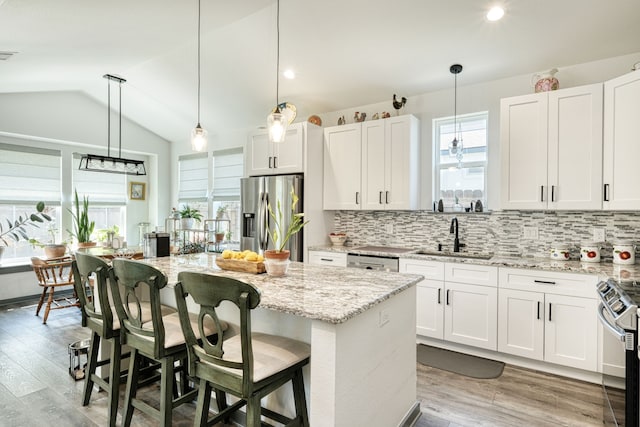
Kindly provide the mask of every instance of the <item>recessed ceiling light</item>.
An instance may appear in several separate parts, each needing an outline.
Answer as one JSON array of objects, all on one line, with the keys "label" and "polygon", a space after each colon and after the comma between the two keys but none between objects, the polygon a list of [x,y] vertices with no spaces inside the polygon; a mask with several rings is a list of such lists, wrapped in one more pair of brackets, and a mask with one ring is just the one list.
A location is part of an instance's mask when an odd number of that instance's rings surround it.
[{"label": "recessed ceiling light", "polygon": [[295,73],[293,70],[289,69],[288,69],[283,72],[283,76],[288,79],[294,79],[295,77]]},{"label": "recessed ceiling light", "polygon": [[494,6],[496,7],[491,8],[487,14],[486,16],[489,21],[497,21],[501,19],[504,15],[504,9],[498,6]]}]

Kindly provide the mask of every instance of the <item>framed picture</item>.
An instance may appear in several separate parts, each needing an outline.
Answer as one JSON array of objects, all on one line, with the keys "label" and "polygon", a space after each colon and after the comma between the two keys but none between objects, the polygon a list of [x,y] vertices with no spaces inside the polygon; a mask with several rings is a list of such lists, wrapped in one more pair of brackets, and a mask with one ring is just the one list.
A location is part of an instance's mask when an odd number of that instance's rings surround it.
[{"label": "framed picture", "polygon": [[130,182],[129,189],[129,198],[132,200],[145,200],[146,183],[136,182]]}]

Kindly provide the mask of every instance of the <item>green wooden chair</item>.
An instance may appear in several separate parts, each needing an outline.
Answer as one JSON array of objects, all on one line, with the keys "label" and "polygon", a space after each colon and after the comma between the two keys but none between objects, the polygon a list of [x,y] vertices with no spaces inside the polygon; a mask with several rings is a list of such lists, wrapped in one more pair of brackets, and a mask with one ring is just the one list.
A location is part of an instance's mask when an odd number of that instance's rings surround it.
[{"label": "green wooden chair", "polygon": [[[167,285],[167,278],[161,271],[141,262],[122,259],[114,259],[110,277],[110,284],[117,314],[120,320],[122,341],[131,348],[131,355],[125,394],[123,426],[128,427],[131,423],[134,408],[139,410],[157,419],[160,426],[171,426],[173,409],[183,403],[190,402],[195,398],[197,390],[189,389],[186,374],[187,351],[178,313],[163,315],[160,300],[160,290]],[[138,389],[143,356],[160,364],[160,408],[156,408],[141,400],[135,398]],[[226,322],[215,325],[211,322],[207,322],[201,331],[206,336],[214,336],[227,328]],[[138,296],[149,293],[151,320],[145,320],[143,313],[143,304]],[[180,389],[182,393],[178,396],[175,374],[181,373]],[[192,322],[198,322],[194,315]]]},{"label": "green wooden chair", "polygon": [[[246,426],[251,427],[261,426],[261,415],[288,426],[309,426],[302,370],[303,366],[309,363],[311,349],[308,344],[283,337],[251,332],[251,311],[260,303],[260,293],[254,286],[230,278],[193,272],[180,272],[175,289],[176,301],[189,353],[189,374],[199,379],[199,386],[195,426],[209,426],[228,419],[232,413],[246,405]],[[238,307],[240,315],[240,334],[227,338],[219,336],[216,341],[197,340],[197,332],[203,328],[203,324],[207,319],[220,324],[216,309],[222,301],[230,301]],[[296,414],[295,418],[291,419],[261,406],[260,399],[277,389],[288,381],[292,381]],[[200,308],[197,328],[189,321],[186,298],[190,295]],[[209,420],[209,408],[212,389],[216,389],[216,397],[219,413]],[[228,407],[226,402],[226,392],[241,399]]]}]

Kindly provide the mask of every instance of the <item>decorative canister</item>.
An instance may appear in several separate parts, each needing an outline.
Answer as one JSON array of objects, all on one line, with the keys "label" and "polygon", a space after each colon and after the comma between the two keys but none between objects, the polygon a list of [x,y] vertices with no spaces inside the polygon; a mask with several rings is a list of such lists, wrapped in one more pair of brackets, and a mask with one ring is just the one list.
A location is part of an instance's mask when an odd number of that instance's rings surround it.
[{"label": "decorative canister", "polygon": [[531,82],[532,85],[535,89],[535,93],[544,92],[555,90],[559,89],[559,84],[558,80],[553,76],[559,71],[555,68],[547,71],[533,74]]},{"label": "decorative canister", "polygon": [[613,243],[613,264],[635,264],[635,246],[632,242],[626,241],[622,241]]},{"label": "decorative canister", "polygon": [[565,244],[554,244],[550,251],[550,258],[554,260],[561,261],[568,261],[570,257],[570,250],[569,245]]},{"label": "decorative canister", "polygon": [[580,262],[589,262],[596,263],[601,261],[601,256],[600,251],[601,249],[600,244],[593,242],[586,242],[581,245],[580,256]]}]

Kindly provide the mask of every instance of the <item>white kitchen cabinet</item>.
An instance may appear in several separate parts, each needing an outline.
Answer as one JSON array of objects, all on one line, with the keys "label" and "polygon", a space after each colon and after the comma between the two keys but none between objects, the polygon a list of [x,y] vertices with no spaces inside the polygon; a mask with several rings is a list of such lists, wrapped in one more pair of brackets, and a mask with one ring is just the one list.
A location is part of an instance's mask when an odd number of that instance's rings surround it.
[{"label": "white kitchen cabinet", "polygon": [[408,210],[417,209],[419,204],[419,158],[418,147],[419,124],[417,118],[411,115],[406,115],[362,123],[362,209],[369,210]]},{"label": "white kitchen cabinet", "polygon": [[636,185],[640,180],[640,168],[638,168],[638,159],[640,159],[640,145],[637,140],[640,133],[640,72],[636,71],[608,81],[604,85],[604,159],[603,163],[604,187],[604,197],[603,208],[611,210],[640,210],[640,192]]},{"label": "white kitchen cabinet", "polygon": [[410,210],[419,208],[419,124],[416,117],[409,115],[346,125],[325,128],[324,208],[328,210]]},{"label": "white kitchen cabinet", "polygon": [[503,209],[549,209],[566,210],[570,209],[593,210],[602,209],[602,160],[603,94],[602,83],[585,86],[501,99],[501,142],[502,162],[501,197]]},{"label": "white kitchen cabinet", "polygon": [[347,254],[345,253],[334,252],[324,251],[309,251],[309,264],[332,266],[337,267],[347,267]]},{"label": "white kitchen cabinet", "polygon": [[273,143],[268,140],[268,132],[265,130],[251,134],[247,143],[246,156],[246,176],[254,176],[283,174],[304,173],[304,135],[305,131],[304,126],[308,126],[308,124],[302,123],[295,123],[288,127],[284,141],[280,143]]},{"label": "white kitchen cabinet", "polygon": [[399,271],[404,273],[419,274],[424,276],[425,278],[417,284],[416,307],[416,331],[418,335],[442,340],[444,337],[444,304],[443,300],[444,288],[444,263],[435,261],[428,261],[408,259],[401,258],[399,262]]},{"label": "white kitchen cabinet", "polygon": [[597,276],[588,275],[505,268],[499,270],[498,327],[498,350],[502,352],[595,372],[598,368],[598,344],[597,305],[595,290]]},{"label": "white kitchen cabinet", "polygon": [[362,127],[360,123],[324,128],[324,173],[323,206],[325,210],[359,210],[361,206],[361,143]]}]

